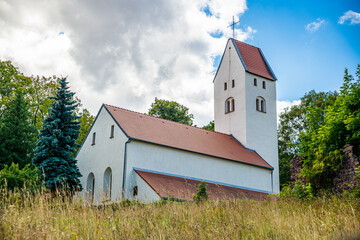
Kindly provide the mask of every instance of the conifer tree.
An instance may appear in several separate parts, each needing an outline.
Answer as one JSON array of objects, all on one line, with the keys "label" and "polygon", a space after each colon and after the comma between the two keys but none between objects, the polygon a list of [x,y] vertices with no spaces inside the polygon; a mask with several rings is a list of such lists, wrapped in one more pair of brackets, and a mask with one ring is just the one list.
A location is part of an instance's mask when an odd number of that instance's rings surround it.
[{"label": "conifer tree", "polygon": [[40,179],[44,181],[45,186],[54,191],[58,188],[73,190],[81,190],[82,188],[79,179],[82,176],[77,166],[77,162],[74,157],[75,150],[78,145],[76,144],[76,140],[79,134],[80,124],[78,120],[79,118],[75,113],[76,108],[78,105],[73,97],[75,95],[69,89],[67,79],[63,77],[60,81],[60,87],[58,87],[55,96],[50,98],[54,100],[49,111],[49,116],[43,121],[43,127],[40,131],[39,139],[35,151],[36,157],[32,160],[39,170]]},{"label": "conifer tree", "polygon": [[5,165],[9,166],[13,163],[18,164],[21,169],[27,164],[31,163],[31,160],[33,156],[33,150],[35,146],[35,137],[36,131],[30,122],[30,116],[27,104],[24,99],[24,95],[19,88],[16,92],[14,99],[10,101],[4,112],[0,122],[0,169],[4,169]]}]

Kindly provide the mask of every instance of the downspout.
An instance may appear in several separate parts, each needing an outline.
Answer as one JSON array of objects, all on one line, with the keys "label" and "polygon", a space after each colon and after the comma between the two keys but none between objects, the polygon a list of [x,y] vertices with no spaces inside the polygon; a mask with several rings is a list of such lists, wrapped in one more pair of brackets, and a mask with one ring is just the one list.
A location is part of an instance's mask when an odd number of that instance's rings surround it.
[{"label": "downspout", "polygon": [[274,193],[273,188],[273,171],[274,171],[272,168],[271,173],[271,183],[272,193]]},{"label": "downspout", "polygon": [[124,200],[125,196],[125,183],[126,175],[127,159],[127,144],[131,142],[131,141],[130,137],[125,143],[124,158],[123,174],[122,189],[122,200]]}]

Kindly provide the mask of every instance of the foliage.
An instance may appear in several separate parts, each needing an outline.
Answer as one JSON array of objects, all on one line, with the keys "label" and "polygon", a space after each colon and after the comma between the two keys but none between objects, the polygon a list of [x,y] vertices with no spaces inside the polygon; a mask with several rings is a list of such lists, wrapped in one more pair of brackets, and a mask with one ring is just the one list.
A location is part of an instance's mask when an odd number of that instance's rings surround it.
[{"label": "foliage", "polygon": [[54,191],[58,188],[63,188],[73,190],[81,190],[82,188],[79,181],[80,173],[73,156],[77,147],[76,140],[79,134],[80,124],[76,115],[75,112],[77,105],[76,101],[74,101],[74,94],[70,91],[65,78],[60,80],[60,87],[58,87],[55,97],[51,97],[54,101],[52,102],[49,116],[44,120],[43,127],[40,132],[39,138],[35,151],[36,155],[32,162],[38,167],[40,176],[46,186],[52,191]]},{"label": "foliage", "polygon": [[12,65],[10,61],[0,61],[0,118],[2,117],[4,110],[9,103],[12,99],[16,90],[21,89],[26,92],[26,86],[31,82],[30,78],[25,76],[21,73],[19,72],[17,68]]},{"label": "foliage", "polygon": [[52,100],[47,97],[53,95],[58,85],[58,78],[55,76],[46,78],[46,77],[33,76],[29,77],[24,75],[9,61],[0,61],[0,119],[2,115],[4,110],[14,96],[16,90],[21,90],[24,94],[26,100],[29,104],[31,120],[33,124],[39,129],[41,128],[42,122],[48,115],[48,109]]},{"label": "foliage", "polygon": [[198,185],[197,189],[197,193],[193,196],[193,200],[198,203],[201,202],[206,201],[208,200],[207,187],[205,181],[203,181]]},{"label": "foliage", "polygon": [[335,92],[316,92],[313,90],[303,96],[299,105],[295,105],[290,108],[285,109],[285,111],[279,115],[278,135],[279,163],[280,181],[281,185],[287,185],[290,181],[290,161],[293,157],[295,155],[299,153],[299,144],[300,142],[299,135],[308,131],[310,127],[314,128],[314,124],[309,126],[309,120],[306,116],[311,115],[312,123],[320,124],[324,122],[324,109],[328,106],[332,105],[339,93]]},{"label": "foliage", "polygon": [[271,198],[260,201],[241,199],[226,201],[209,201],[199,204],[192,202],[168,202],[164,204],[139,204],[133,201],[124,201],[102,206],[87,205],[80,201],[63,201],[63,197],[55,197],[51,194],[40,192],[37,194],[24,197],[22,201],[16,200],[17,192],[11,193],[7,198],[0,198],[0,239],[22,239],[26,238],[39,239],[196,239],[358,239],[360,235],[360,201],[332,196],[317,198],[312,201],[304,201],[294,198]]},{"label": "foliage", "polygon": [[214,120],[213,120],[209,122],[209,124],[202,127],[204,129],[214,131]]},{"label": "foliage", "polygon": [[151,104],[151,108],[149,109],[148,114],[157,117],[177,122],[189,125],[192,125],[194,117],[193,114],[189,113],[189,109],[186,107],[174,101],[163,100],[161,99],[155,98],[155,102]]},{"label": "foliage", "polygon": [[10,167],[7,164],[0,172],[0,188],[5,188],[9,190],[20,189],[24,188],[29,189],[34,189],[39,183],[37,171],[37,169],[30,166],[30,164],[25,165],[24,168],[20,169],[18,164],[12,163]]},{"label": "foliage", "polygon": [[48,77],[38,77],[40,76],[33,77],[32,75],[31,80],[27,86],[28,90],[27,89],[28,100],[30,103],[30,110],[32,119],[32,123],[35,125],[38,130],[40,130],[42,126],[43,120],[47,117],[49,113],[48,109],[51,107],[51,102],[54,101],[48,97],[52,96],[56,93],[56,89],[59,85],[59,80],[56,76]]},{"label": "foliage", "polygon": [[[347,144],[353,145],[355,152],[359,153],[360,133],[360,66],[359,64],[356,74],[358,78],[355,82],[353,76],[349,75],[347,69],[345,69],[344,82],[339,95],[333,103],[324,109],[317,109],[312,106],[306,116],[309,126],[308,131],[300,134],[299,153],[305,158],[302,171],[302,175],[311,182],[316,189],[330,188],[332,185],[332,180],[335,173],[342,165],[343,161],[343,147]],[[319,119],[317,112],[321,112],[321,118]]]},{"label": "foliage", "polygon": [[288,184],[284,185],[280,193],[280,197],[286,198],[289,197],[294,197],[299,199],[304,200],[310,201],[314,199],[313,190],[311,186],[311,183],[306,183],[308,184],[303,185],[297,180],[293,188],[292,189],[291,184]]},{"label": "foliage", "polygon": [[6,165],[11,165],[11,163],[19,164],[21,168],[30,163],[33,156],[32,150],[35,145],[35,141],[36,129],[31,125],[30,121],[30,117],[27,104],[24,99],[23,93],[18,89],[13,99],[9,102],[7,106],[3,112],[3,116],[0,121],[0,170]]},{"label": "foliage", "polygon": [[[79,136],[76,141],[76,143],[79,145],[77,146],[82,146],[81,145],[85,139],[91,127],[95,117],[92,115],[90,113],[87,109],[82,109],[82,111],[80,114],[80,119],[79,117],[80,125],[80,132]],[[77,147],[76,149],[76,153],[78,151],[79,147]]]}]

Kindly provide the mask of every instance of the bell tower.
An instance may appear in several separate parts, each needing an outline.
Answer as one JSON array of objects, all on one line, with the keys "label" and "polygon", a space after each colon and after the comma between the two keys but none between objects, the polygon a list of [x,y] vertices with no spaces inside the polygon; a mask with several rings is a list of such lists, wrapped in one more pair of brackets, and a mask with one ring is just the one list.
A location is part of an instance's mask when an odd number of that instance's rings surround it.
[{"label": "bell tower", "polygon": [[233,135],[242,144],[247,148],[255,151],[274,168],[272,176],[274,194],[279,192],[279,177],[278,156],[277,133],[276,94],[276,83],[277,79],[260,48],[258,48],[231,38],[227,42],[223,55],[214,79],[214,113],[215,131]]}]

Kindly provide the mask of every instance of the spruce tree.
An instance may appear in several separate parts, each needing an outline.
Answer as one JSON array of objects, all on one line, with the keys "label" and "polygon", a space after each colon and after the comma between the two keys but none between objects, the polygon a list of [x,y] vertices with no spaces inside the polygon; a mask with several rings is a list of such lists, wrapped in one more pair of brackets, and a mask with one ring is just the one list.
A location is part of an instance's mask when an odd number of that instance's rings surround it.
[{"label": "spruce tree", "polygon": [[58,188],[70,190],[81,190],[82,187],[78,178],[82,176],[77,166],[77,162],[74,157],[75,150],[78,145],[76,144],[76,140],[79,134],[80,124],[76,115],[75,111],[78,105],[73,97],[75,95],[69,90],[68,83],[65,78],[60,79],[60,87],[58,87],[55,96],[50,98],[54,100],[49,111],[49,116],[44,120],[35,151],[36,155],[32,162],[38,167],[40,178],[51,191],[54,191]]},{"label": "spruce tree", "polygon": [[24,95],[19,88],[15,93],[14,99],[10,101],[4,112],[0,122],[0,169],[4,169],[5,165],[9,166],[13,163],[18,164],[21,169],[27,164],[31,163],[32,158],[36,140],[35,136],[36,132],[35,128],[30,124],[30,115],[28,110],[28,106],[24,99]]}]

